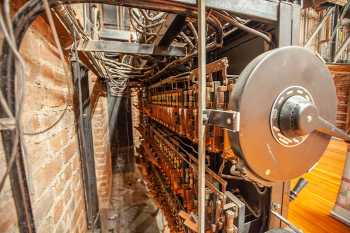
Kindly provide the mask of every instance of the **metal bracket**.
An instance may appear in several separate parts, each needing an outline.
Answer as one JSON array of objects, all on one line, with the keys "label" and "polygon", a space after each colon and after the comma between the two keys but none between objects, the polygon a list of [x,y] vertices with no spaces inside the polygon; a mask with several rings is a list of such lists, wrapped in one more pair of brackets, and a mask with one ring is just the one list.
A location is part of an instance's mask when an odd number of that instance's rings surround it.
[{"label": "metal bracket", "polygon": [[78,44],[77,50],[83,52],[108,52],[112,53],[133,54],[153,55],[168,56],[175,56],[180,57],[185,56],[185,48],[172,46],[172,45],[166,48],[158,47],[153,44],[137,43],[125,42],[119,41],[97,40],[80,40]]},{"label": "metal bracket", "polygon": [[[237,233],[241,233],[245,232],[245,204],[235,196],[235,195],[228,191],[226,191],[225,194],[227,198],[227,202],[226,207],[229,203],[233,203],[233,205],[237,208],[230,208],[235,212],[236,216],[236,221]],[[228,209],[224,210],[227,211],[227,210]]]},{"label": "metal bracket", "polygon": [[204,119],[204,124],[208,125],[212,125],[227,129],[234,132],[238,132],[239,130],[240,120],[240,116],[239,112],[232,111],[228,111],[209,109],[207,109],[203,111]]}]

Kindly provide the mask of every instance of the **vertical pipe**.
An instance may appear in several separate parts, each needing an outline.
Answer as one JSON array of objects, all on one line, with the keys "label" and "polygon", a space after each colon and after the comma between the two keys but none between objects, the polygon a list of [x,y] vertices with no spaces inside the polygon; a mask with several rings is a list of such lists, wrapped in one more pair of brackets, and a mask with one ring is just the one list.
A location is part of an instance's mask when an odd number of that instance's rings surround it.
[{"label": "vertical pipe", "polygon": [[206,17],[205,6],[205,0],[197,0],[198,6],[198,27],[199,35],[198,52],[198,66],[199,74],[198,79],[199,83],[198,106],[198,137],[199,141],[198,156],[198,214],[199,219],[198,223],[199,229],[199,233],[205,233],[205,165],[205,127],[203,123],[203,113],[206,107],[206,100],[205,96],[206,86],[206,22],[205,15]]}]

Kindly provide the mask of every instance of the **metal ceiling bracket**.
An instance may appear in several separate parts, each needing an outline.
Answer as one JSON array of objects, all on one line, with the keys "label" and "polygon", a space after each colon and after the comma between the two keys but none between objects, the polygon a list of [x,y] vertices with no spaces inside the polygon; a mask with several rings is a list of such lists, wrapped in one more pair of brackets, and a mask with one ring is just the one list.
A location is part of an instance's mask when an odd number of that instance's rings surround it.
[{"label": "metal ceiling bracket", "polygon": [[[279,1],[255,0],[234,0],[236,1],[228,0],[221,1],[213,0],[207,0],[206,5],[209,9],[210,8],[227,11],[239,16],[252,18],[257,19],[263,21],[270,21],[274,22],[278,20],[278,7],[280,3]],[[175,2],[183,3],[191,5],[195,5],[197,0],[175,0]]]},{"label": "metal ceiling bracket", "polygon": [[207,125],[212,125],[227,129],[234,132],[238,132],[239,130],[240,120],[240,116],[239,112],[233,111],[228,111],[209,109],[207,109],[203,111],[204,117],[204,123]]},{"label": "metal ceiling bracket", "polygon": [[87,40],[89,41],[80,40],[78,44],[77,50],[85,52],[109,52],[113,53],[132,54],[156,55],[165,56],[175,56],[180,57],[185,55],[185,49],[180,47],[169,46],[168,48],[164,48],[158,47],[153,44],[146,44],[126,42],[117,41],[97,40]]},{"label": "metal ceiling bracket", "polygon": [[104,28],[100,31],[99,32],[99,37],[104,40],[111,40],[127,42],[131,39],[129,38],[137,38],[136,32],[131,31],[112,29]]}]

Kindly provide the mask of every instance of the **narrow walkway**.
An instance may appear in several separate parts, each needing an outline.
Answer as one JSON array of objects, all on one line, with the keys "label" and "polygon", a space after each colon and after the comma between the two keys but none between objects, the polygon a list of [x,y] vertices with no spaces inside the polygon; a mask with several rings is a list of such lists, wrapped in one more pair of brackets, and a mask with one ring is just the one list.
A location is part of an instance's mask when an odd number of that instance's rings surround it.
[{"label": "narrow walkway", "polygon": [[[329,145],[325,153],[318,164],[311,173],[305,175],[305,177],[309,182],[309,183],[296,200],[291,203],[289,211],[289,219],[299,227],[304,230],[304,233],[350,233],[350,228],[344,224],[330,216],[330,212],[335,203],[343,171],[346,153],[346,145],[344,142],[337,140],[333,140]],[[292,188],[294,184],[297,181],[292,181]]]},{"label": "narrow walkway", "polygon": [[113,213],[116,217],[116,228],[114,232],[119,233],[160,233],[167,232],[167,228],[164,229],[164,225],[166,225],[164,216],[161,211],[156,205],[155,201],[150,196],[138,168],[133,172],[117,173],[113,174],[113,180],[112,201]]}]

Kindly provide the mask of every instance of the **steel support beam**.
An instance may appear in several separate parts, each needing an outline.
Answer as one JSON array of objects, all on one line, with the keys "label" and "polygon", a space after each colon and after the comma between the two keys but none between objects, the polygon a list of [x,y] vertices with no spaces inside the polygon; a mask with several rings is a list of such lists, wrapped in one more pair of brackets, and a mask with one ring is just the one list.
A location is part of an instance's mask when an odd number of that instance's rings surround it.
[{"label": "steel support beam", "polygon": [[[278,28],[278,47],[281,47],[295,45],[299,45],[300,21],[300,15],[301,9],[300,5],[283,2],[281,2],[279,7]],[[276,207],[275,211],[279,214],[283,216],[287,216],[289,201],[289,196],[288,198],[290,183],[288,182],[281,182],[274,184],[271,188],[271,204]],[[280,219],[275,216],[275,215],[270,214],[270,228],[279,228],[284,226]]]},{"label": "steel support beam", "polygon": [[88,52],[108,52],[112,53],[133,54],[153,55],[166,56],[184,56],[185,52],[184,48],[169,46],[168,48],[164,48],[158,47],[153,44],[145,44],[125,42],[115,41],[95,40],[83,41],[81,40],[78,45],[77,51]]},{"label": "steel support beam", "polygon": [[278,33],[278,47],[290,46],[291,45],[299,45],[300,29],[300,14],[301,10],[300,6],[296,4],[286,3],[281,3],[279,7]]},{"label": "steel support beam", "polygon": [[173,40],[182,30],[185,24],[186,16],[177,14],[168,14],[165,22],[160,29],[158,33],[157,37],[154,42],[154,45],[163,48],[168,48]]},{"label": "steel support beam", "polygon": [[98,228],[99,226],[98,215],[99,209],[98,202],[94,155],[93,140],[91,121],[91,110],[89,93],[88,74],[88,70],[82,66],[76,55],[74,55],[71,61],[72,71],[72,76],[74,88],[73,99],[75,119],[78,136],[79,148],[84,188],[87,223],[89,229]]},{"label": "steel support beam", "polygon": [[102,39],[110,40],[125,41],[125,42],[130,41],[130,38],[137,38],[136,33],[131,31],[112,29],[103,28],[99,33],[99,37]]},{"label": "steel support beam", "polygon": [[[278,18],[278,13],[279,5],[286,3],[275,0],[207,0],[206,7],[215,9],[220,10],[224,10],[232,13],[239,16],[266,22],[277,22]],[[91,3],[97,3],[139,8],[148,9],[172,13],[176,14],[195,15],[197,11],[196,0],[174,0],[170,1],[166,0],[92,0]],[[84,2],[83,0],[69,0],[69,3],[79,3]],[[68,0],[64,0],[63,3],[68,2]]]},{"label": "steel support beam", "polygon": [[198,218],[199,233],[205,233],[205,172],[206,162],[205,164],[206,151],[205,140],[204,111],[206,107],[206,0],[198,0],[198,29],[199,33],[198,50],[198,69],[199,73],[198,80],[199,87],[198,102],[198,163]]},{"label": "steel support beam", "polygon": [[[254,19],[264,21],[278,21],[278,15],[279,1],[255,0],[219,0],[221,1],[215,0],[206,0],[206,7],[215,9],[220,10],[224,10],[232,13],[239,16],[245,17],[249,17],[250,19]],[[191,5],[195,5],[197,0],[175,0],[175,2],[183,3]]]}]

